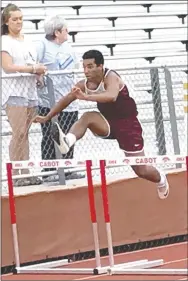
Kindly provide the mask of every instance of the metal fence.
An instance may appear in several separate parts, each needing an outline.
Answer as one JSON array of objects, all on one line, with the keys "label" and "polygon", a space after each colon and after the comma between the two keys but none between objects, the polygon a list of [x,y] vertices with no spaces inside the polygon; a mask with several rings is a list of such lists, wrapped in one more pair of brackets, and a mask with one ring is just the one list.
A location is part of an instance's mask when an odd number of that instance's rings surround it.
[{"label": "metal fence", "polygon": [[[128,87],[130,94],[136,101],[139,113],[138,117],[142,124],[145,142],[145,150],[147,155],[158,154],[162,155],[169,154],[185,154],[186,150],[186,141],[183,102],[183,82],[186,78],[186,65],[162,67],[157,65],[150,67],[124,68],[116,69],[121,75]],[[53,159],[62,157],[54,146],[49,133],[50,124],[45,129],[39,124],[32,124],[29,130],[28,138],[29,142],[29,150],[26,143],[28,126],[25,121],[27,119],[25,114],[34,114],[31,110],[25,112],[22,110],[15,114],[15,118],[16,130],[13,131],[5,110],[2,110],[2,145],[3,157],[2,161],[3,173],[3,184],[6,189],[6,178],[5,163],[10,160],[27,160],[27,158],[33,161],[40,159]],[[115,140],[105,140],[94,137],[89,130],[81,140],[77,142],[72,153],[64,157],[69,158],[73,157],[81,160],[89,158],[99,158],[104,157],[118,158],[122,156],[123,152],[119,150],[119,146]],[[54,71],[45,76],[42,90],[38,89],[39,99],[42,98],[46,107],[38,109],[40,114],[47,114],[47,103],[51,107],[57,99],[59,92],[59,87],[64,87],[66,93],[71,89],[72,79],[78,80],[84,77],[81,71],[66,72],[64,71]],[[5,98],[8,94],[16,92],[23,93],[28,86],[34,79],[32,75],[23,75],[15,74],[2,77],[2,94]],[[74,106],[57,117],[62,124],[64,131],[67,131],[70,127],[85,111],[96,110],[96,103],[80,101]],[[130,168],[125,167],[109,169],[108,175],[125,175],[126,171],[132,173]],[[64,171],[49,170],[37,171],[43,175],[54,175],[57,179],[57,171],[61,178],[61,182],[65,181],[64,175]],[[13,137],[17,137],[16,145],[12,145],[12,141]],[[75,108],[79,108],[77,117]],[[32,89],[30,95],[38,88]],[[96,170],[94,176],[99,176]],[[28,150],[24,155],[24,149]],[[10,151],[11,144],[13,149]]]}]

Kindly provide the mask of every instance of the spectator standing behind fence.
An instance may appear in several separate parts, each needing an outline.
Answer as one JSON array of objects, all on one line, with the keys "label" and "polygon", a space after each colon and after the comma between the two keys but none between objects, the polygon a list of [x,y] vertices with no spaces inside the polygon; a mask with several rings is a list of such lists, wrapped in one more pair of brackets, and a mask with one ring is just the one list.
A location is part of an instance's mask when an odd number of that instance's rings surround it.
[{"label": "spectator standing behind fence", "polygon": [[[14,78],[6,78],[2,79],[2,106],[5,110],[12,130],[12,138],[9,147],[9,157],[11,161],[29,160],[29,144],[28,133],[33,118],[36,113],[36,109],[38,104],[38,99],[36,87],[36,75],[25,77],[21,76]],[[2,55],[2,74],[19,73],[35,73],[40,75],[45,73],[46,67],[41,64],[36,64],[36,50],[34,53],[34,45],[26,39],[21,33],[23,21],[23,16],[21,10],[15,4],[9,4],[3,9],[1,23],[2,45],[1,53]],[[42,180],[37,177],[29,177],[27,178],[14,180],[14,185],[19,186],[41,184]],[[21,170],[22,174],[27,174],[30,170]],[[14,175],[20,173],[20,170],[14,170]]]},{"label": "spectator standing behind fence", "polygon": [[[77,57],[68,41],[68,34],[67,25],[64,18],[60,14],[46,19],[44,23],[45,38],[37,42],[37,49],[38,61],[47,65],[48,70],[53,71],[74,69],[79,67],[79,62]],[[57,74],[55,75],[49,75],[53,82],[54,93],[55,97],[55,103],[56,103],[71,90],[75,82],[75,74]],[[51,159],[56,159],[55,148],[50,132],[51,130],[51,121],[41,124],[42,134],[41,151],[42,159],[47,160]],[[58,115],[59,124],[64,132],[68,132],[70,128],[78,119],[78,102],[76,101]],[[50,95],[53,95],[53,93],[48,92],[45,81],[42,81],[42,85],[38,88],[39,104],[39,115],[46,116],[54,105],[51,100]],[[73,158],[74,148],[72,148],[67,154],[62,156],[63,159]],[[68,178],[78,178],[82,176],[75,173],[68,173],[64,175]],[[49,181],[55,178],[50,176],[44,178]],[[55,170],[52,168],[47,168],[43,171],[50,171]]]}]

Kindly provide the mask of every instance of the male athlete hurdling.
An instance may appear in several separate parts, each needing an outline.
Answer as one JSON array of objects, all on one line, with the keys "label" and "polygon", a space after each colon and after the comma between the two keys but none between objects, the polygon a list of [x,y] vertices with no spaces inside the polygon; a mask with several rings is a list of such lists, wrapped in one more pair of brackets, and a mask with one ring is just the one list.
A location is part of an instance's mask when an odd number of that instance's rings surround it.
[{"label": "male athlete hurdling", "polygon": [[[122,149],[127,157],[132,156],[144,156],[144,141],[142,135],[142,128],[137,116],[138,114],[136,104],[133,98],[130,97],[127,87],[120,76],[113,70],[104,68],[104,58],[101,52],[94,50],[90,50],[83,54],[83,67],[86,78],[78,82],[73,89],[54,106],[48,114],[47,116],[36,116],[34,122],[44,123],[50,120],[56,115],[66,108],[70,103],[77,99],[87,101],[97,102],[97,107],[99,111],[86,112],[82,116],[71,128],[69,132],[65,135],[62,131],[57,123],[53,123],[52,128],[52,137],[62,154],[66,154],[69,150],[77,141],[83,137],[87,129],[90,129],[94,135],[107,139],[117,139],[120,149]],[[152,182],[156,183],[158,195],[162,199],[168,198],[169,190],[169,185],[165,174],[152,166],[146,165],[135,166],[131,166],[138,177],[148,180]]]}]

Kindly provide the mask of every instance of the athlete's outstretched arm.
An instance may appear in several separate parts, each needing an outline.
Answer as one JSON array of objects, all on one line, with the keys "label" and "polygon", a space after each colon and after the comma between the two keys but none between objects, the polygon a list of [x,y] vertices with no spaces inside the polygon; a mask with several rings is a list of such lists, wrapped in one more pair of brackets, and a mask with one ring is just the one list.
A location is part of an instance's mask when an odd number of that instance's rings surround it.
[{"label": "athlete's outstretched arm", "polygon": [[66,96],[61,98],[58,103],[54,105],[54,106],[47,115],[48,120],[50,120],[55,116],[61,112],[63,110],[76,99],[76,98],[73,93],[74,92],[71,92],[66,95]]},{"label": "athlete's outstretched arm", "polygon": [[99,94],[88,94],[90,95],[85,94],[81,91],[78,89],[76,94],[77,98],[81,100],[92,101],[102,103],[112,102],[116,101],[117,97],[119,93],[120,84],[119,79],[115,73],[110,73],[106,78],[105,80],[106,90],[102,92]]},{"label": "athlete's outstretched arm", "polygon": [[84,86],[83,81],[79,81],[72,90],[72,91],[67,94],[66,96],[61,98],[58,103],[54,105],[54,106],[46,116],[41,116],[37,115],[33,120],[34,123],[44,123],[50,120],[55,116],[61,112],[63,110],[70,104],[75,100],[77,99],[76,95],[75,94],[75,88],[78,89],[82,90],[84,89],[83,84]]}]

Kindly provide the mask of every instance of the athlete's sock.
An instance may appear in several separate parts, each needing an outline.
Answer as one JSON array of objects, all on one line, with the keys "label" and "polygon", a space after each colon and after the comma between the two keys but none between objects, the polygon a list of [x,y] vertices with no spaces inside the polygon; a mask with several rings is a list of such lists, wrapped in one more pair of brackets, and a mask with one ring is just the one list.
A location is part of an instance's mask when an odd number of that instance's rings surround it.
[{"label": "athlete's sock", "polygon": [[70,133],[69,132],[66,136],[66,138],[68,142],[69,147],[70,147],[74,145],[76,141],[76,136],[74,134]]},{"label": "athlete's sock", "polygon": [[157,169],[160,175],[160,180],[157,184],[158,186],[162,186],[165,185],[166,181],[166,177],[164,173],[163,173],[159,170]]},{"label": "athlete's sock", "polygon": [[162,199],[166,199],[168,197],[169,193],[169,184],[167,179],[165,173],[159,170],[158,171],[160,174],[161,179],[160,180],[157,184],[157,189],[159,198]]}]

